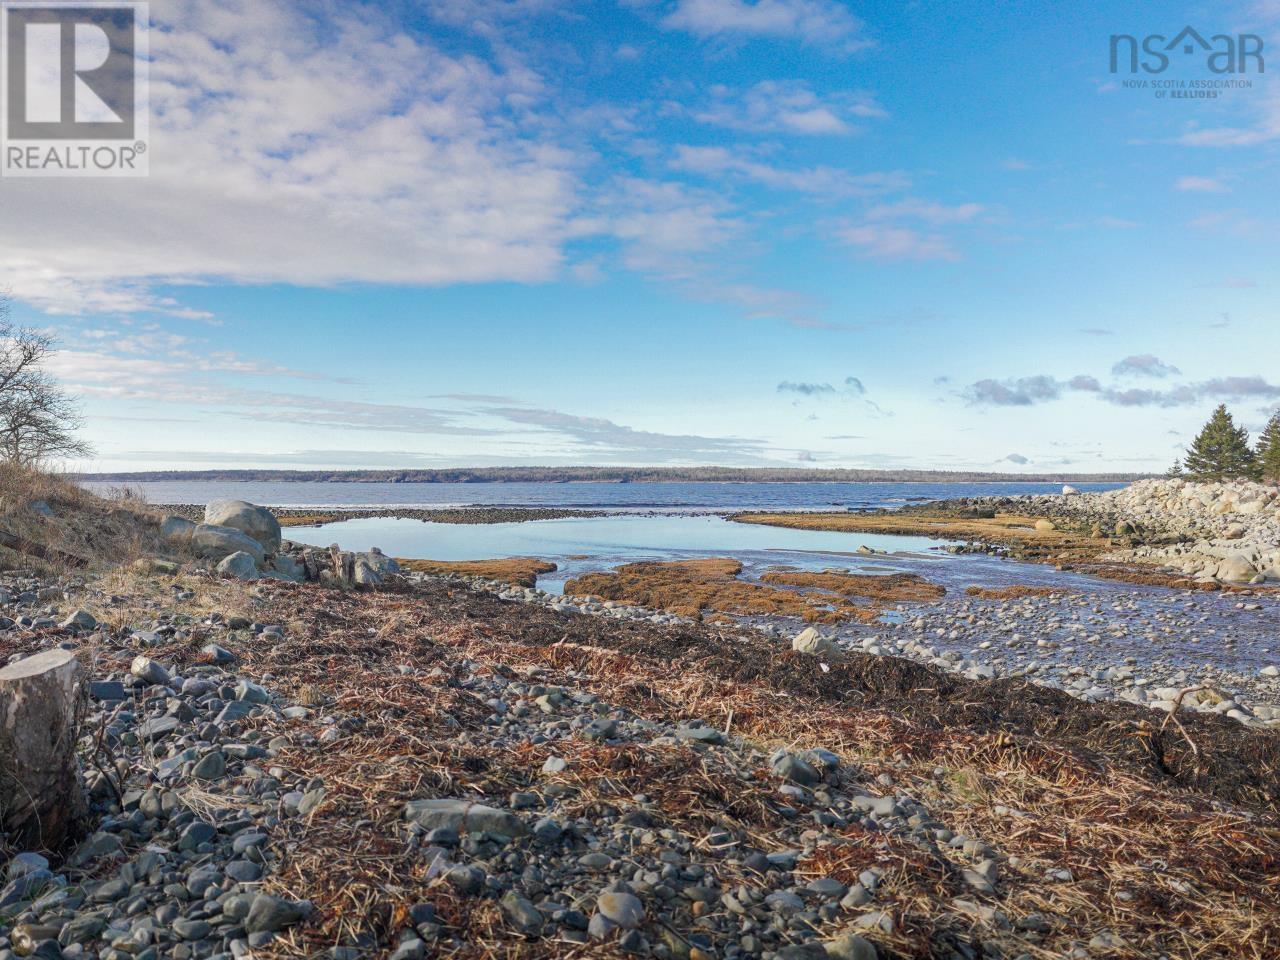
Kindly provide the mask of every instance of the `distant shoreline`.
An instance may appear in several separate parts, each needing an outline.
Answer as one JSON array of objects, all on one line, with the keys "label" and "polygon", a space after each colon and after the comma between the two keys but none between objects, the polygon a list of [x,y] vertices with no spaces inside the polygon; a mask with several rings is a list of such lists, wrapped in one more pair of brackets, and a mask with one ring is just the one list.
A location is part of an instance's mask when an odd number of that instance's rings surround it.
[{"label": "distant shoreline", "polygon": [[750,468],[699,467],[685,468],[623,468],[577,467],[553,468],[490,467],[419,470],[346,470],[342,471],[228,470],[120,472],[71,474],[70,478],[79,481],[128,483],[145,482],[297,482],[429,484],[440,483],[561,483],[580,482],[635,483],[679,482],[688,483],[1046,483],[1133,482],[1156,474],[1130,473],[1062,473],[1022,474],[970,471]]}]

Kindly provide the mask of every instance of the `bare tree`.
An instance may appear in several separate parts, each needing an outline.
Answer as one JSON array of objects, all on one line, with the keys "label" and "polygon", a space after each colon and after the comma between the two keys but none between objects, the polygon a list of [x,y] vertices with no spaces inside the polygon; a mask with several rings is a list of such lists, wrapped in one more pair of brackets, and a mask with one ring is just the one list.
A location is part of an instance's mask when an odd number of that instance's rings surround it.
[{"label": "bare tree", "polygon": [[92,447],[74,433],[83,425],[77,402],[62,390],[55,378],[45,368],[45,364],[56,348],[56,340],[47,334],[12,323],[8,298],[0,292],[0,460],[25,465],[35,465],[58,457],[83,457],[92,454]]}]

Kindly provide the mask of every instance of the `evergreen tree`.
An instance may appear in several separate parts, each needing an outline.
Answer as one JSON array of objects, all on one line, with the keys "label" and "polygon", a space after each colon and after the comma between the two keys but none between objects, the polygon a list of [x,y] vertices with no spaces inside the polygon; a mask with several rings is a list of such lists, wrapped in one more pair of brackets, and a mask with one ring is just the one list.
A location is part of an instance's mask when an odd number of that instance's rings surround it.
[{"label": "evergreen tree", "polygon": [[1248,478],[1253,475],[1255,460],[1254,454],[1249,445],[1248,432],[1242,427],[1237,427],[1225,404],[1220,404],[1189,448],[1185,460],[1185,468],[1188,475],[1198,480],[1216,480]]},{"label": "evergreen tree", "polygon": [[1265,482],[1280,483],[1280,411],[1277,411],[1271,418],[1259,439],[1256,454],[1259,478]]}]

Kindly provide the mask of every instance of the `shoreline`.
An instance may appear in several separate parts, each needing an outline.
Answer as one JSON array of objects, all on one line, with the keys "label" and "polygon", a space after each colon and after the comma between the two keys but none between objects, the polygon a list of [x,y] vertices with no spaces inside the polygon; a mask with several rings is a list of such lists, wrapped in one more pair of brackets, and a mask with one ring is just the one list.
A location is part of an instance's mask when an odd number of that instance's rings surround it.
[{"label": "shoreline", "polygon": [[859,483],[1130,483],[1153,475],[1139,472],[1019,474],[996,471],[892,470],[840,468],[832,469],[693,467],[496,467],[393,470],[214,470],[192,471],[123,471],[74,474],[72,480],[105,483],[158,482],[326,482],[419,484],[550,483]]},{"label": "shoreline", "polygon": [[[1275,595],[1247,591],[1218,596],[1156,586],[1131,595],[1119,592],[1103,597],[1080,587],[971,587],[953,594],[921,578],[838,574],[762,576],[758,581],[737,580],[738,563],[727,559],[633,564],[578,578],[579,593],[552,594],[535,587],[536,560],[421,564],[416,567],[472,590],[558,611],[665,626],[710,626],[750,632],[773,641],[794,639],[812,625],[833,657],[857,654],[904,659],[971,680],[1016,681],[1063,692],[1082,702],[1128,702],[1164,719],[1171,711],[1223,714],[1247,727],[1280,731],[1280,675],[1265,672],[1280,663],[1280,652],[1268,627],[1280,612]],[[1201,649],[1198,631],[1231,631],[1223,649]],[[1204,614],[1209,603],[1216,627],[1187,627],[1184,621]],[[1107,603],[1105,618],[1094,613],[1100,599]],[[1085,631],[1080,625],[1091,617],[1096,622]]]},{"label": "shoreline", "polygon": [[[1229,714],[1243,724],[1280,727],[1280,689],[1257,671],[1280,662],[1280,651],[1227,657],[1189,645],[1188,632],[1156,599],[1145,600],[1098,631],[1103,638],[1126,619],[1169,636],[1172,647],[1133,657],[1144,645],[1136,640],[1116,645],[1094,639],[1084,646],[1067,638],[1047,643],[1040,658],[1017,641],[1003,640],[1004,616],[1022,617],[1027,630],[1053,635],[1055,615],[1076,610],[1094,594],[1086,588],[1019,587],[1015,573],[1009,594],[975,579],[968,589],[927,603],[896,603],[886,581],[870,591],[847,573],[757,571],[748,578],[737,561],[708,555],[701,559],[611,563],[606,559],[569,575],[561,597],[536,589],[538,576],[556,571],[557,557],[516,556],[460,561],[399,557],[404,569],[475,583],[503,583],[513,588],[510,597],[576,610],[625,609],[630,616],[655,622],[717,621],[786,637],[816,623],[837,645],[903,657],[973,678],[1022,677],[1090,701],[1125,700],[1163,711],[1185,686],[1207,686],[1185,699],[1184,707]],[[1071,518],[1058,497],[940,500],[873,512],[715,513],[729,521],[806,529],[929,537],[948,541],[947,552],[985,554],[1181,596],[1212,591],[1270,611],[1272,587],[1201,581],[1117,554],[1137,546],[1178,542],[1178,538],[1156,529],[1101,530],[1097,517]],[[411,519],[457,522],[496,522],[611,514],[514,508],[412,512]],[[303,508],[276,511],[284,524],[358,516],[404,516],[406,512],[348,510],[329,514]],[[968,648],[957,642],[932,642],[930,632],[962,639],[978,629],[955,630],[956,621],[980,624],[987,633]],[[883,630],[885,618],[897,618],[897,634]],[[1256,634],[1252,620],[1241,629]],[[1118,595],[1109,602],[1130,602]]]},{"label": "shoreline", "polygon": [[[586,922],[623,879],[636,898],[629,943],[645,954],[666,943],[692,945],[686,956],[802,956],[789,947],[846,950],[853,956],[937,956],[957,947],[1064,955],[1082,943],[1123,944],[1143,956],[1195,947],[1205,956],[1268,955],[1280,915],[1267,881],[1280,855],[1280,738],[1213,715],[1183,714],[1177,726],[1127,703],[1090,704],[1021,680],[972,680],[902,659],[851,652],[837,660],[793,652],[784,640],[730,628],[674,622],[657,624],[522,605],[436,577],[361,593],[271,581],[249,584],[183,575],[105,580],[73,591],[79,620],[9,636],[6,653],[55,641],[95,651],[93,679],[107,698],[118,683],[126,700],[95,699],[92,719],[113,730],[124,817],[102,775],[90,770],[97,829],[70,860],[50,868],[90,898],[43,910],[45,926],[79,929],[99,914],[118,926],[87,927],[86,945],[117,937],[135,902],[160,915],[161,941],[194,931],[224,945],[245,936],[244,912],[273,921],[252,927],[273,956],[312,956],[351,931],[352,918],[371,948],[389,952],[411,935],[426,954],[462,952],[494,936],[516,939],[550,958],[600,949],[611,928]],[[214,872],[228,878],[200,917],[164,909],[173,889],[210,884]],[[1136,909],[1159,860],[1162,910]],[[463,808],[465,831],[442,816]]]},{"label": "shoreline", "polygon": [[[610,510],[521,506],[410,507],[304,507],[271,507],[281,526],[315,526],[352,520],[383,518],[454,524],[490,524],[576,518],[590,518],[614,515]],[[155,504],[154,509],[199,522],[203,520],[204,506],[199,504]]]},{"label": "shoreline", "polygon": [[[600,954],[623,942],[632,954],[665,960],[1045,954],[1121,952],[1125,955],[1272,956],[1280,946],[1280,908],[1271,881],[1280,858],[1280,735],[1227,700],[1203,703],[1197,677],[1142,703],[1098,697],[1088,685],[1125,684],[1069,660],[1069,646],[1116,664],[1117,646],[1152,637],[1136,654],[1158,664],[1164,629],[1228,610],[1223,645],[1269,635],[1275,603],[1138,587],[1132,602],[1012,589],[940,596],[921,581],[774,570],[770,588],[831,587],[877,602],[886,617],[798,637],[784,620],[716,624],[613,602],[565,598],[467,576],[398,571],[386,556],[298,548],[243,572],[196,557],[193,533],[149,510],[51,490],[27,519],[29,536],[78,531],[97,561],[75,573],[24,570],[0,575],[9,626],[0,630],[0,656],[63,648],[78,657],[92,695],[81,740],[90,819],[78,846],[19,861],[56,891],[12,903],[12,936],[83,944],[82,955],[104,955],[141,923],[149,945],[195,944],[190,955],[314,956],[346,942],[403,960],[474,953],[493,941],[548,959]],[[987,675],[978,659],[1014,664],[1030,656],[1039,665]],[[1153,683],[1144,666],[1128,674],[1136,693]],[[301,582],[266,576],[292,568]]]}]

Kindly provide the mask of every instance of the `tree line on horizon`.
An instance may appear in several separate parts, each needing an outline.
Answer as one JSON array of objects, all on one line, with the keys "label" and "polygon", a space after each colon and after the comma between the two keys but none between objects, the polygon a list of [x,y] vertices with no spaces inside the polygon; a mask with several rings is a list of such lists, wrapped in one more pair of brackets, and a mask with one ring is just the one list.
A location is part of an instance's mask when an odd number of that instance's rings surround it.
[{"label": "tree line on horizon", "polygon": [[898,470],[841,468],[819,469],[796,467],[649,467],[533,466],[525,467],[474,467],[407,469],[327,470],[241,469],[167,470],[131,472],[77,473],[77,480],[123,483],[157,481],[433,483],[515,483],[594,482],[627,483],[676,482],[881,482],[890,483],[913,482],[951,483],[980,482],[1128,482],[1153,476],[1159,473],[1065,473],[1031,474],[949,470]]},{"label": "tree line on horizon", "polygon": [[1225,404],[1220,404],[1214,411],[1181,460],[1169,472],[1170,477],[1184,477],[1197,480],[1222,480],[1243,479],[1280,484],[1280,410],[1274,412],[1255,445],[1251,445],[1248,430],[1236,423]]}]

